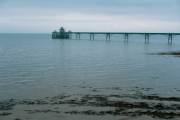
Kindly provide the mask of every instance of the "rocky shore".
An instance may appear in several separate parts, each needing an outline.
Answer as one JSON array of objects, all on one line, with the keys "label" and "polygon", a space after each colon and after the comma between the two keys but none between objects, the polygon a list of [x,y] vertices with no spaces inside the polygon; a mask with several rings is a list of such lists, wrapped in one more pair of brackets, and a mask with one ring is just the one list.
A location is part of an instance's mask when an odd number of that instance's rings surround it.
[{"label": "rocky shore", "polygon": [[[104,94],[100,91],[104,89],[107,90],[112,90],[121,91],[121,87],[115,87],[95,88],[89,87],[89,94],[72,94],[62,93],[56,96],[52,97],[46,97],[42,99],[35,100],[27,99],[20,100],[16,99],[4,100],[0,101],[0,118],[4,119],[10,116],[15,120],[27,119],[31,119],[38,114],[42,114],[47,113],[52,114],[69,115],[102,116],[110,116],[114,117],[121,116],[132,117],[130,118],[141,116],[148,116],[152,118],[159,119],[171,119],[180,118],[180,97],[162,97],[157,94],[144,94],[140,92],[138,87],[134,88],[134,94]],[[21,118],[21,114],[17,119],[16,116],[17,116],[15,111],[23,111],[24,116],[29,116],[26,118]],[[149,91],[153,88],[141,88],[141,90],[145,90]],[[82,89],[87,89],[87,86],[78,86]]]}]

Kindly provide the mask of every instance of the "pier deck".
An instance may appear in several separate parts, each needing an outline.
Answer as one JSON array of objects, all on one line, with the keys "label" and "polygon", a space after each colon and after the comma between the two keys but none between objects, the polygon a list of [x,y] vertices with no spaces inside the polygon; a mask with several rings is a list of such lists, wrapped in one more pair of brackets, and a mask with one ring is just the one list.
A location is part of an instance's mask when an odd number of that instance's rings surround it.
[{"label": "pier deck", "polygon": [[124,41],[128,41],[129,39],[129,35],[143,35],[145,38],[145,43],[146,41],[149,42],[149,40],[150,36],[155,35],[164,35],[168,37],[168,43],[172,43],[172,38],[175,36],[180,35],[180,33],[149,33],[133,32],[72,32],[72,34],[76,34],[76,39],[80,39],[80,36],[83,34],[88,34],[90,35],[90,39],[93,39],[94,40],[95,35],[102,34],[104,34],[106,36],[106,40],[107,40],[109,39],[110,41],[111,35],[117,34],[122,35],[124,35]]}]

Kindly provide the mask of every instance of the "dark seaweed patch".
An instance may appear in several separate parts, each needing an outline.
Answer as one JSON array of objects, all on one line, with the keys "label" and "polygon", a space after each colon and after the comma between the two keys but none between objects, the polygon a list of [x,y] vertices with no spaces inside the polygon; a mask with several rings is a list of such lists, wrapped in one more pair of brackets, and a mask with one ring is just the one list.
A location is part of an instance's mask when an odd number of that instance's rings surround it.
[{"label": "dark seaweed patch", "polygon": [[[77,99],[70,99],[68,98],[72,95],[61,94],[57,96],[51,97],[53,98],[47,97],[43,98],[45,99],[35,100],[26,99],[19,101],[21,100],[15,100],[13,99],[4,101],[0,101],[0,111],[3,110],[12,110],[15,105],[48,105],[60,105],[65,104],[70,106],[71,107],[82,107],[86,106],[97,107],[108,107],[112,108],[111,110],[103,111],[96,111],[92,110],[80,111],[75,110],[73,111],[58,111],[60,110],[58,106],[53,109],[53,110],[49,109],[45,110],[24,110],[26,111],[30,114],[39,113],[46,113],[50,112],[59,114],[61,113],[70,114],[74,114],[95,115],[100,115],[127,116],[133,116],[131,117],[146,115],[156,118],[169,119],[177,117],[180,117],[180,113],[177,112],[180,110],[180,104],[172,104],[166,105],[161,102],[164,101],[171,101],[180,102],[180,98],[176,97],[161,97],[156,94],[146,95],[145,95],[140,92],[136,92],[135,94],[122,94],[106,95],[100,94],[102,95],[96,95],[86,94],[88,95],[76,94],[81,98]],[[141,99],[149,100],[146,102],[129,102],[118,99],[117,98],[125,98]],[[3,112],[5,113],[0,113],[1,116],[6,116],[13,113]],[[157,103],[150,100],[157,101]],[[147,88],[149,90],[153,88]],[[135,89],[139,89],[138,87]],[[115,98],[117,99],[113,100]]]},{"label": "dark seaweed patch", "polygon": [[170,52],[164,52],[154,53],[150,53],[147,55],[169,55],[180,56],[180,51],[174,51]]},{"label": "dark seaweed patch", "polygon": [[13,113],[3,112],[5,113],[0,113],[0,116],[7,116]]}]

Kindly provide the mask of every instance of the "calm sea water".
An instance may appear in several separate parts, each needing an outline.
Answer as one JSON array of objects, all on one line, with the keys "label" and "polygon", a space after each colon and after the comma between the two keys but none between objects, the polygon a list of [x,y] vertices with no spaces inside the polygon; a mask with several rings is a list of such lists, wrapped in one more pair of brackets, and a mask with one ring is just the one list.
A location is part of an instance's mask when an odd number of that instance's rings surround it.
[{"label": "calm sea water", "polygon": [[57,86],[70,86],[78,83],[82,83],[87,85],[91,85],[95,87],[102,87],[114,85],[126,88],[130,87],[153,88],[158,91],[167,91],[161,94],[177,96],[179,95],[178,88],[180,91],[180,57],[165,55],[148,55],[148,53],[166,52],[173,51],[180,51],[180,36],[176,36],[173,40],[172,46],[168,44],[167,36],[150,36],[150,43],[144,43],[144,36],[130,36],[129,42],[124,42],[123,36],[117,35],[112,36],[110,41],[105,41],[105,36],[101,35],[95,36],[95,40],[90,40],[88,35],[81,36],[81,40],[75,40],[75,35],[73,40],[66,40],[52,39],[50,34],[0,34],[0,99],[21,98],[22,99],[27,97],[31,98],[36,94],[41,97],[50,95],[51,94],[55,94],[62,91],[57,91]]}]

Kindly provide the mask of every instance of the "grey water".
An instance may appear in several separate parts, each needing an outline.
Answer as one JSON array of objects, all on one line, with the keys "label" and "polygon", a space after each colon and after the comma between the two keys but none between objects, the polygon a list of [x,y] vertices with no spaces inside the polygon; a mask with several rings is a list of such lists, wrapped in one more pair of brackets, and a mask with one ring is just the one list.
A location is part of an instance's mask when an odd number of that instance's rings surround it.
[{"label": "grey water", "polygon": [[168,44],[168,39],[164,36],[151,36],[149,43],[145,43],[144,36],[130,36],[129,41],[124,43],[123,36],[117,35],[112,36],[110,41],[106,41],[105,36],[101,35],[95,36],[95,40],[90,40],[89,35],[82,35],[80,40],[76,40],[74,35],[72,40],[51,39],[51,34],[0,34],[0,100],[4,99],[33,97],[36,94],[42,97],[57,93],[62,91],[57,91],[57,86],[70,86],[78,83],[82,83],[86,85],[91,85],[94,87],[119,86],[123,88],[135,87],[146,88],[153,88],[158,91],[163,91],[161,94],[172,96],[179,96],[180,84],[180,57],[178,57],[167,55],[148,55],[148,53],[166,52],[173,51],[180,51],[180,36],[173,37],[173,44]]}]

